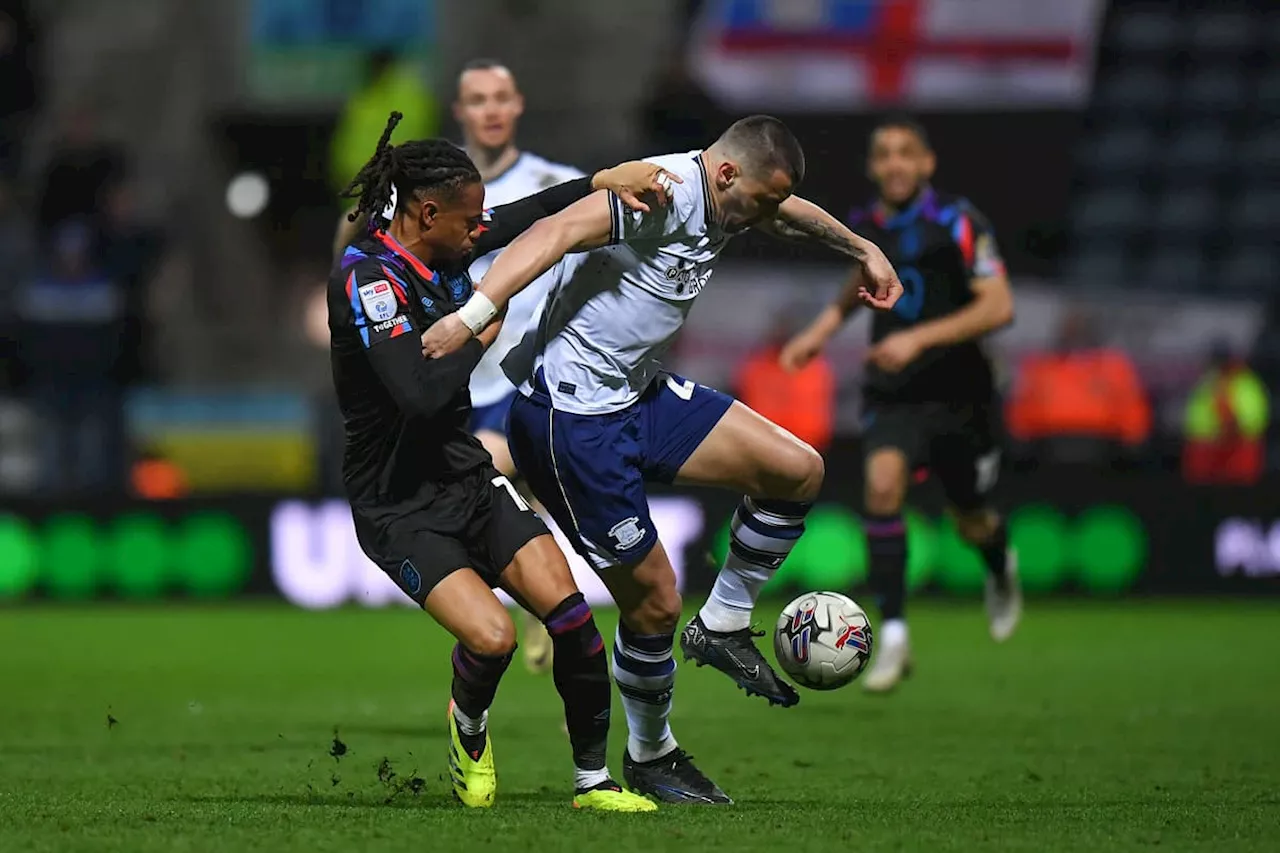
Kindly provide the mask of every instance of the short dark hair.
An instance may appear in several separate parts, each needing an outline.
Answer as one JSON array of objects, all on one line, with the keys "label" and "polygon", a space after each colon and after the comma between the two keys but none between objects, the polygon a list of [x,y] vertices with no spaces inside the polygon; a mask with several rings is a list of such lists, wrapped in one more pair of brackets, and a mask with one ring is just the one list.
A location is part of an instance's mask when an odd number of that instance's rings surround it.
[{"label": "short dark hair", "polygon": [[902,113],[898,113],[883,117],[875,124],[869,136],[868,145],[869,149],[875,135],[885,129],[899,129],[906,130],[916,135],[926,149],[932,150],[931,142],[927,131],[922,123],[912,116]]},{"label": "short dark hair", "polygon": [[483,57],[478,57],[467,61],[462,68],[460,73],[476,70],[488,70],[498,68],[508,68],[507,64],[497,58]]},{"label": "short dark hair", "polygon": [[500,69],[508,71],[514,80],[514,73],[506,63],[496,58],[488,57],[477,57],[466,62],[462,67],[457,76],[458,85],[460,86],[462,76],[471,71],[493,70]]},{"label": "short dark hair", "polygon": [[378,217],[391,201],[393,185],[398,191],[398,202],[401,206],[418,190],[430,190],[452,195],[467,184],[481,182],[480,173],[464,150],[445,139],[412,140],[398,145],[390,144],[391,135],[403,116],[398,112],[392,112],[372,157],[358,173],[341,195],[346,198],[358,198],[357,208],[347,217],[353,222],[362,214],[368,214],[373,225],[377,228]]},{"label": "short dark hair", "polygon": [[766,115],[755,115],[735,121],[721,136],[717,143],[749,159],[751,167],[763,171],[782,170],[788,174],[794,187],[802,181],[805,173],[805,157],[799,141],[786,125],[777,118]]}]

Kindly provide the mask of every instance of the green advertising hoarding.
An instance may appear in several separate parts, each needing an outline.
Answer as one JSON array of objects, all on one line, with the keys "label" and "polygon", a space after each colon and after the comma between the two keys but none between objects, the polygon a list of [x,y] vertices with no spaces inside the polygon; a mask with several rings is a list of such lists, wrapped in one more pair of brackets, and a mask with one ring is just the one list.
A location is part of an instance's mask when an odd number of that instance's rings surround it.
[{"label": "green advertising hoarding", "polygon": [[[8,501],[0,504],[0,602],[186,598],[209,601],[246,594],[282,598],[299,606],[384,605],[403,598],[366,558],[355,539],[349,508],[341,499],[288,499],[259,495],[150,503],[113,499],[68,504],[45,501]],[[1170,475],[1070,478],[1024,475],[1008,478],[1009,529],[1025,588],[1032,594],[1280,594],[1280,482],[1270,480],[1255,487],[1192,489]],[[769,589],[776,596],[810,589],[853,590],[866,583],[869,564],[865,534],[851,499],[819,503],[808,516],[807,529]],[[683,588],[692,600],[708,591],[727,549],[728,521],[739,501],[732,493],[703,490],[655,489],[652,508],[665,545],[683,568]],[[914,589],[968,597],[979,595],[985,576],[979,555],[960,538],[952,521],[928,504],[906,514],[909,584]],[[844,491],[856,498],[856,482]],[[603,588],[589,571],[586,580]]]},{"label": "green advertising hoarding", "polygon": [[105,594],[134,599],[154,598],[178,592],[198,598],[226,598],[245,590],[259,561],[244,522],[228,512],[196,509],[171,520],[146,509],[132,509],[102,520],[77,512],[57,513],[38,521],[14,514],[0,514],[0,599],[24,597],[38,589],[57,600],[86,600]]},{"label": "green advertising hoarding", "polygon": [[[1055,592],[1070,584],[1093,594],[1115,594],[1131,589],[1146,565],[1148,546],[1146,529],[1134,513],[1121,505],[1099,504],[1071,517],[1046,504],[1027,504],[1012,513],[1008,521],[1011,546],[1016,550],[1020,575],[1028,592]],[[859,518],[843,506],[829,504],[816,506],[806,519],[806,532],[767,589],[849,589],[866,582],[869,567],[865,536]],[[929,583],[950,593],[969,595],[981,591],[986,574],[979,553],[961,538],[949,516],[936,521],[910,510],[905,515],[908,545],[908,586],[915,590]],[[728,549],[729,527],[726,521],[715,540],[714,557],[720,561]]]}]

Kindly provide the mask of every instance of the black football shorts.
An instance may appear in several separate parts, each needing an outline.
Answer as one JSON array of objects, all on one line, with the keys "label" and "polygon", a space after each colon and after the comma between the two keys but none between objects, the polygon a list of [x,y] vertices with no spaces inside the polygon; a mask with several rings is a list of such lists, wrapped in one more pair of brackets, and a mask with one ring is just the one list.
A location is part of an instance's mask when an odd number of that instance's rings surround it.
[{"label": "black football shorts", "polygon": [[[550,532],[539,517],[518,494],[512,483],[495,469],[488,468],[443,492],[435,505],[377,522],[359,510],[354,511],[357,536],[366,555],[395,581],[405,593],[421,606],[435,586],[454,571],[469,567],[492,587],[498,586],[501,573],[509,566],[518,551],[532,539]],[[463,490],[452,495],[453,487]]]},{"label": "black football shorts", "polygon": [[972,511],[986,506],[999,475],[1002,426],[999,404],[925,403],[868,403],[862,419],[864,456],[885,448],[895,448],[906,455],[909,471],[925,466],[937,477],[949,502],[960,511]]}]

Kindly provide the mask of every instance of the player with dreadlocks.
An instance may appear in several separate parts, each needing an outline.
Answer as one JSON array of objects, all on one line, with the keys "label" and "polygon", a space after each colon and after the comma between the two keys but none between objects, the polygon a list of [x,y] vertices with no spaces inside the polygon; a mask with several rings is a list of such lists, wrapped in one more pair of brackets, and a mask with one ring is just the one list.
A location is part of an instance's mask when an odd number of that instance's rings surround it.
[{"label": "player with dreadlocks", "polygon": [[[468,807],[491,807],[496,791],[494,761],[487,730],[487,712],[516,647],[512,618],[491,589],[498,585],[544,622],[554,642],[554,681],[563,701],[576,770],[574,806],[607,811],[651,811],[652,802],[625,791],[611,779],[605,763],[611,694],[603,643],[590,611],[551,535],[469,431],[468,377],[499,328],[492,322],[469,345],[445,359],[427,360],[421,356],[419,333],[466,303],[473,290],[467,271],[470,258],[504,246],[536,221],[599,189],[610,189],[638,209],[649,209],[639,196],[650,191],[664,204],[671,179],[657,166],[633,162],[551,188],[521,201],[484,211],[481,175],[463,150],[438,138],[389,144],[400,113],[393,113],[373,155],[345,193],[359,200],[351,219],[369,218],[367,233],[347,246],[333,267],[328,290],[332,372],[346,433],[343,474],[359,543],[367,555],[454,637],[449,763],[454,793]],[[469,324],[493,320],[491,316],[466,318]]]}]

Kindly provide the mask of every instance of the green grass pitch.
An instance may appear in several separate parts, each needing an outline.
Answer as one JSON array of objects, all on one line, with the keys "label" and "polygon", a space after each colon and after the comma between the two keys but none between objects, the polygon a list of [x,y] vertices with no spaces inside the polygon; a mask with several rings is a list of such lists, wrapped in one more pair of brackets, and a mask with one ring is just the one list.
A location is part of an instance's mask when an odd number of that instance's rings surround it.
[{"label": "green grass pitch", "polygon": [[[1177,602],[1033,605],[1021,633],[1005,647],[992,645],[977,605],[918,604],[912,613],[917,675],[892,697],[867,697],[856,686],[827,694],[807,692],[796,709],[778,709],[746,698],[715,672],[680,666],[673,720],[679,739],[738,802],[732,809],[666,808],[657,815],[611,816],[574,812],[569,805],[569,757],[552,682],[512,666],[491,718],[501,788],[494,810],[468,813],[451,801],[442,774],[448,682],[446,636],[423,615],[409,610],[308,613],[273,605],[0,610],[0,851],[475,851],[771,851],[792,848],[947,851],[1280,850],[1280,606],[1266,602]],[[623,719],[616,699],[612,767],[619,773]],[[347,753],[331,757],[335,726]],[[611,635],[613,615],[601,613],[602,628]]]}]

